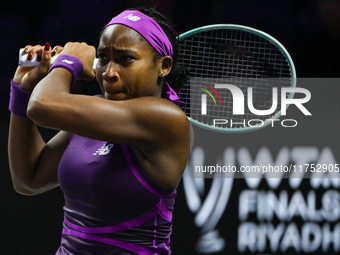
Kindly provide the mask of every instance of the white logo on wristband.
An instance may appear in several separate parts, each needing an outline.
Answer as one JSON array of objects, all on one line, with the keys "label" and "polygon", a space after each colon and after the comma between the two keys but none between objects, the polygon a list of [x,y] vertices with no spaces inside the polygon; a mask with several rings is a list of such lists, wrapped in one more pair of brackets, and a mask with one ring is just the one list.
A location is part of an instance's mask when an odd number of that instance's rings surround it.
[{"label": "white logo on wristband", "polygon": [[70,60],[66,59],[63,59],[62,62],[64,62],[68,64],[73,64],[74,62]]}]

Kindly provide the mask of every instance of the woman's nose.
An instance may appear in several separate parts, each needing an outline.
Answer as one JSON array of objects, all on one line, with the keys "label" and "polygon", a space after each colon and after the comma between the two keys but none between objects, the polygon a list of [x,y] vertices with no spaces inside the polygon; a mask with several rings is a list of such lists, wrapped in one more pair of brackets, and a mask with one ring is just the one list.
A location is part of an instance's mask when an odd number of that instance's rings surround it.
[{"label": "woman's nose", "polygon": [[106,70],[105,70],[102,75],[104,77],[102,78],[108,81],[109,80],[116,80],[114,81],[118,80],[119,76],[117,69],[114,64],[110,63]]}]

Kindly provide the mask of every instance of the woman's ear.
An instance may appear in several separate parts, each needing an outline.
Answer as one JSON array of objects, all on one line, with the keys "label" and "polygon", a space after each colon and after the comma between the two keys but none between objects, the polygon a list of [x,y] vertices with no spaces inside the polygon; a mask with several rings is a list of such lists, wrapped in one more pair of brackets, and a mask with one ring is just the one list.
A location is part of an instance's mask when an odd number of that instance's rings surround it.
[{"label": "woman's ear", "polygon": [[161,63],[160,76],[163,77],[167,76],[170,72],[172,67],[173,60],[172,57],[169,56],[165,56],[160,59]]}]

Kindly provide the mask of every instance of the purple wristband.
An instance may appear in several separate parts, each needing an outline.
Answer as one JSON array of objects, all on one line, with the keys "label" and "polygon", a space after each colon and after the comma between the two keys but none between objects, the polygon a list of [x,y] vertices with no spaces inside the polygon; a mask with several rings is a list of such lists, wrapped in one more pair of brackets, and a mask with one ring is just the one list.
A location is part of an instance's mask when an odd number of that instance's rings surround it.
[{"label": "purple wristband", "polygon": [[11,88],[10,95],[9,110],[13,113],[21,117],[27,117],[26,113],[28,104],[32,91],[28,91],[21,88],[12,80],[11,81]]},{"label": "purple wristband", "polygon": [[74,83],[83,73],[83,65],[81,61],[76,57],[71,55],[63,54],[61,55],[59,55],[54,63],[50,68],[48,72],[49,74],[54,68],[59,67],[61,67],[66,69],[71,72],[73,79],[72,78],[72,83]]}]

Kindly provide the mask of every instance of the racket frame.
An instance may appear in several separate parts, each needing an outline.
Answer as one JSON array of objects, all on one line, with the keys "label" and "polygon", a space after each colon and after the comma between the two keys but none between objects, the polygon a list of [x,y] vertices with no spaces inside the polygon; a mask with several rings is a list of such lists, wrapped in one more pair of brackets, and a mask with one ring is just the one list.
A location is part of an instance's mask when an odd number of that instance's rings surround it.
[{"label": "racket frame", "polygon": [[[195,34],[207,31],[223,29],[232,29],[241,31],[250,32],[272,42],[281,52],[284,55],[291,70],[291,87],[296,87],[296,71],[294,63],[290,55],[284,46],[275,38],[267,33],[257,29],[250,27],[242,25],[232,24],[213,24],[196,28],[183,33],[178,36],[178,40],[181,41]],[[278,119],[281,115],[281,110],[278,110],[275,115],[268,119],[262,124],[239,128],[227,128],[215,127],[208,124],[203,123],[192,118],[188,116],[189,121],[195,125],[203,128],[219,132],[234,133],[239,133],[244,132],[255,131],[267,126],[271,123],[271,120]],[[291,100],[294,96],[294,92],[290,92],[287,98]],[[289,106],[287,103],[286,110]],[[180,48],[180,42],[179,45]]]}]

